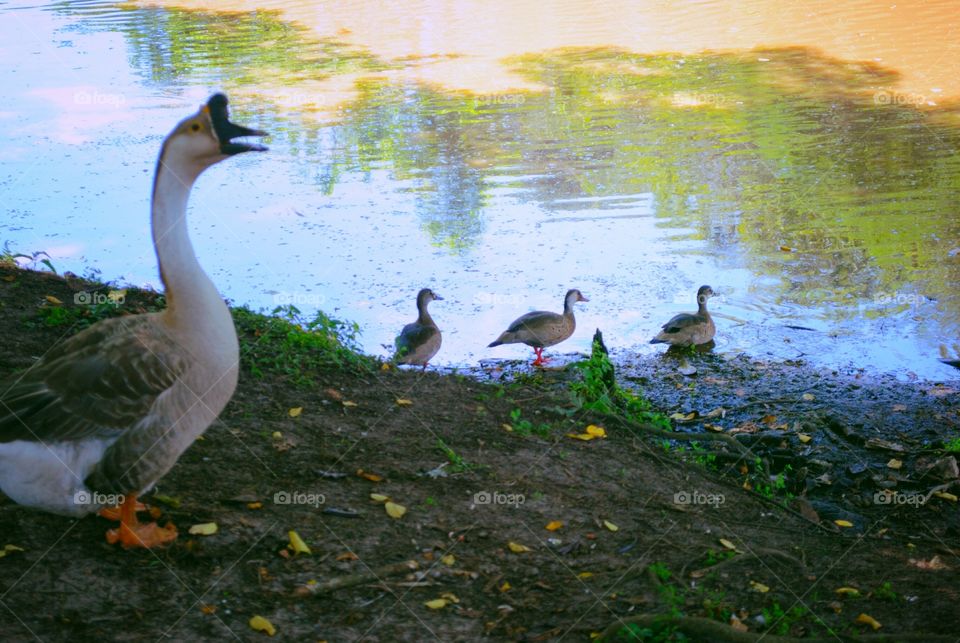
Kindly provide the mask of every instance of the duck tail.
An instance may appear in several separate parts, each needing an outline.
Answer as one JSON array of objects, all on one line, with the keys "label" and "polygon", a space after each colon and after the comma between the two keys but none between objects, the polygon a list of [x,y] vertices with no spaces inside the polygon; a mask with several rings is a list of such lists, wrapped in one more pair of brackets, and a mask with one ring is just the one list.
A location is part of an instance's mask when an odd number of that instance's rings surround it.
[{"label": "duck tail", "polygon": [[495,347],[503,344],[503,342],[498,339],[488,344],[488,347]]},{"label": "duck tail", "polygon": [[651,344],[666,343],[668,343],[666,341],[657,337],[651,339],[649,343]]}]

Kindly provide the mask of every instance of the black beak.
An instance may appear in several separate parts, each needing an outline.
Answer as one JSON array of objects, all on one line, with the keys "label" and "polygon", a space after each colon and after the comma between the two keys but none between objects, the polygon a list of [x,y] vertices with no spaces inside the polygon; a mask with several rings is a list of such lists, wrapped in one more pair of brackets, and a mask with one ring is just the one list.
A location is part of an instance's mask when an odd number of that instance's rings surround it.
[{"label": "black beak", "polygon": [[248,136],[268,136],[266,132],[249,128],[230,122],[228,112],[228,98],[223,94],[219,93],[213,95],[208,101],[207,106],[214,130],[220,143],[221,152],[227,156],[250,151],[265,151],[269,149],[262,145],[234,142],[233,138]]}]

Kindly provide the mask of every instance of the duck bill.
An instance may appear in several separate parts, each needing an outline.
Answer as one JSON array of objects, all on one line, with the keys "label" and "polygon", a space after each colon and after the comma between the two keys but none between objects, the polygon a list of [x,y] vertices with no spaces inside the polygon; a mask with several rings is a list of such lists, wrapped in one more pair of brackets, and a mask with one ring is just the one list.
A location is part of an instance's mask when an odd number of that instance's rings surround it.
[{"label": "duck bill", "polygon": [[267,136],[266,132],[250,128],[229,121],[228,101],[225,95],[217,93],[211,97],[206,106],[209,113],[214,130],[220,143],[220,149],[223,154],[230,155],[252,151],[265,151],[269,148],[259,144],[233,141],[236,138],[254,136],[258,137]]},{"label": "duck bill", "polygon": [[589,302],[590,300],[582,295],[580,295],[578,299],[578,301],[583,302]]}]

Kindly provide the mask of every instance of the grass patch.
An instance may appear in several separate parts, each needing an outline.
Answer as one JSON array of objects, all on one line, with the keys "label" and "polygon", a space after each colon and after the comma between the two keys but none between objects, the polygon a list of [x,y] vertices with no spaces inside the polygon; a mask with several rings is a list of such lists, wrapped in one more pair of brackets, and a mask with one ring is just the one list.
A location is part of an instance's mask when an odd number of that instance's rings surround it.
[{"label": "grass patch", "polygon": [[345,369],[358,372],[369,371],[375,367],[377,360],[361,353],[357,341],[360,332],[358,324],[333,319],[320,310],[313,319],[305,320],[295,306],[281,306],[274,309],[270,316],[255,312],[245,307],[232,308],[232,312],[241,348],[241,367],[257,377],[281,375],[300,387],[315,384],[315,375],[321,371]]}]

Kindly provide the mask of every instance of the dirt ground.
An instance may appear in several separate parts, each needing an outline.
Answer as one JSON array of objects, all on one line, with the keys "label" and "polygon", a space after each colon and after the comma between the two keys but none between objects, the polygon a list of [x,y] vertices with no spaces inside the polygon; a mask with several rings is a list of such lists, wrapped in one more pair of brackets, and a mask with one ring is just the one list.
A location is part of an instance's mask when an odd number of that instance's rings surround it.
[{"label": "dirt ground", "polygon": [[[947,443],[960,435],[960,383],[901,383],[856,372],[821,372],[801,364],[771,364],[710,354],[643,360],[614,354],[622,385],[644,392],[656,409],[674,417],[674,431],[735,435],[749,453],[718,440],[672,440],[582,411],[568,391],[572,368],[533,372],[527,365],[501,362],[477,371],[483,378],[431,371],[329,369],[311,374],[311,385],[296,385],[286,375],[241,373],[239,388],[219,421],[189,449],[147,502],[181,531],[178,540],[166,549],[125,551],[104,541],[110,522],[94,515],[77,520],[40,513],[0,500],[0,640],[480,641],[588,641],[604,632],[608,640],[860,640],[960,640],[960,516],[955,461]],[[71,308],[82,282],[0,267],[0,379],[20,370],[78,327],[48,308]],[[637,616],[667,615],[686,635],[652,627]],[[154,304],[154,295],[127,291],[124,308],[133,311]],[[213,522],[214,535],[190,535],[190,526]],[[251,627],[256,615],[276,628],[272,636]],[[580,440],[590,424],[603,427],[606,436]],[[295,531],[311,552],[293,552],[290,531]],[[676,371],[684,359],[699,371],[691,377]]]}]

